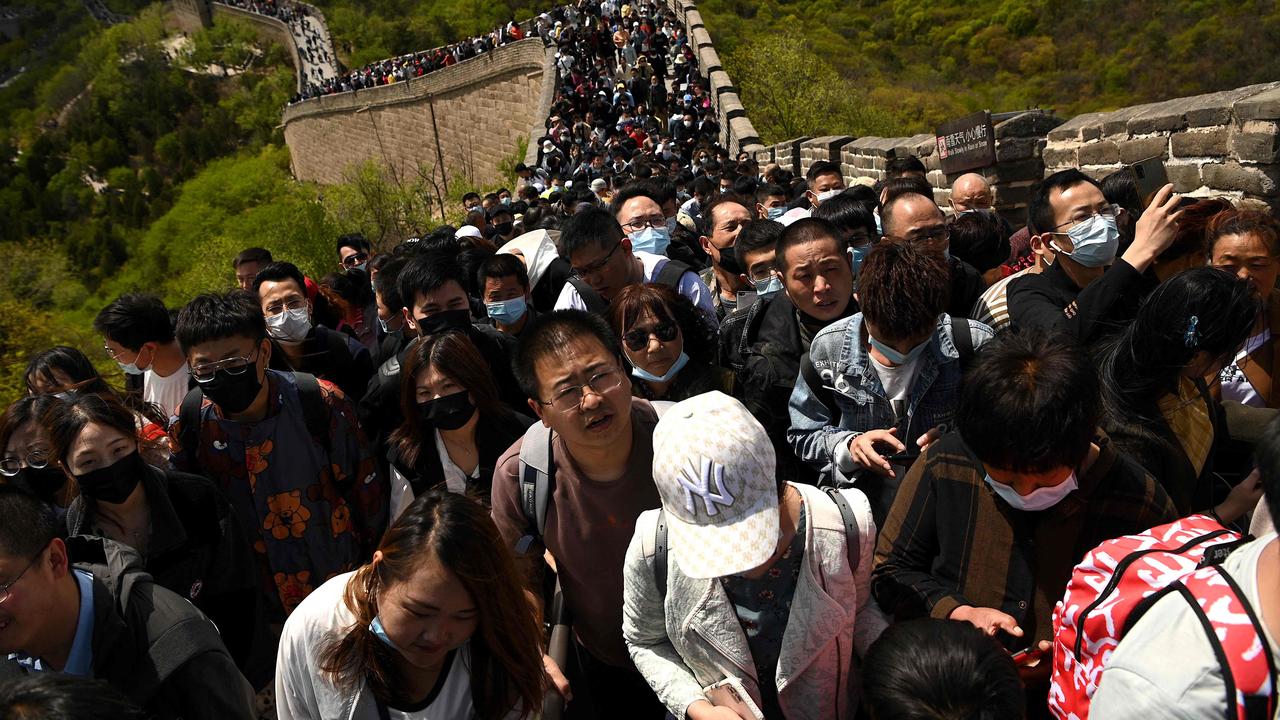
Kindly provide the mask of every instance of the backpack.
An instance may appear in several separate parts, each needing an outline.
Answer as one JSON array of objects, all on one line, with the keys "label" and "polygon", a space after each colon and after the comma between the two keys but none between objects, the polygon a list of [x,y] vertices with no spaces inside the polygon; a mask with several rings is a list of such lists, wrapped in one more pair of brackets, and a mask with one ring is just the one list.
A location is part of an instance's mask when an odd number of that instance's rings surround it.
[{"label": "backpack", "polygon": [[[594,314],[601,315],[608,309],[608,303],[580,276],[573,275],[567,280],[577,291],[586,306],[587,310]],[[689,264],[669,258],[653,280],[655,284],[667,285],[678,293],[680,280],[685,273],[693,271]]]},{"label": "backpack", "polygon": [[[330,420],[328,407],[324,401],[317,378],[310,374],[293,372],[304,417],[305,424],[309,433],[322,447],[327,455],[331,448],[329,433]],[[196,384],[185,396],[178,410],[178,419],[181,424],[181,434],[179,439],[182,449],[194,455],[199,445],[200,430],[202,423],[201,409],[204,398],[204,394],[200,386]]]},{"label": "backpack", "polygon": [[[541,542],[545,532],[547,505],[554,491],[554,479],[555,471],[551,429],[536,421],[525,430],[519,456],[519,499],[526,522],[526,533],[517,543],[515,550],[517,555],[526,555],[536,542]],[[659,420],[674,403],[664,401],[652,401],[652,405]]]},{"label": "backpack", "polygon": [[[1057,719],[1087,720],[1091,701],[1107,663],[1125,634],[1156,601],[1172,593],[1182,596],[1197,615],[1222,666],[1229,719],[1271,718],[1276,704],[1276,670],[1272,665],[1272,654],[1257,617],[1234,580],[1219,564],[1234,550],[1252,539],[1236,534],[1208,515],[1198,514],[1138,534],[1106,541],[1090,552],[1074,569],[1064,597],[1053,611],[1054,646],[1049,708]],[[1225,623],[1223,618],[1247,618],[1247,622]],[[1260,642],[1262,651],[1250,653]]]}]

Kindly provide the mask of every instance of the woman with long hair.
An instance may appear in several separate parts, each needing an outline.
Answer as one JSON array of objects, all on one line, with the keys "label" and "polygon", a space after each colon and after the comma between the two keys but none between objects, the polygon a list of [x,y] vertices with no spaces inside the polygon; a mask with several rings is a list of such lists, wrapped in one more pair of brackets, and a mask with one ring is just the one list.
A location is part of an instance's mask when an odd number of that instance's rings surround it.
[{"label": "woman with long hair", "polygon": [[54,395],[26,395],[13,402],[0,417],[0,484],[13,484],[35,495],[53,507],[61,519],[77,493],[74,483],[70,483],[59,459],[53,452],[48,432],[39,421],[39,417],[52,405],[60,401]]},{"label": "woman with long hair", "polygon": [[393,519],[419,495],[439,485],[453,492],[471,495],[488,505],[493,472],[498,458],[522,435],[533,419],[510,410],[499,400],[488,364],[465,333],[454,331],[428,336],[417,341],[409,350],[401,377],[401,409],[404,420],[389,438],[392,488],[391,515]]},{"label": "woman with long hair", "polygon": [[1220,374],[1221,399],[1255,407],[1280,408],[1280,382],[1276,379],[1280,370],[1280,353],[1277,348],[1280,338],[1280,293],[1275,286],[1280,273],[1280,225],[1268,212],[1228,210],[1215,216],[1209,221],[1205,236],[1209,264],[1250,282],[1262,299],[1263,311],[1258,317],[1245,344]]},{"label": "woman with long hair", "polygon": [[433,491],[418,497],[388,530],[369,564],[331,579],[306,598],[285,623],[277,661],[276,696],[278,719],[409,720],[436,718],[491,720],[530,717],[540,706],[548,684],[543,669],[540,630],[522,588],[514,561],[484,505],[456,493]]},{"label": "woman with long hair", "polygon": [[1257,293],[1249,283],[1215,268],[1201,267],[1182,272],[1156,287],[1144,302],[1134,321],[1103,349],[1100,360],[1103,389],[1104,428],[1119,448],[1137,461],[1163,485],[1181,515],[1212,508],[1224,521],[1231,522],[1252,508],[1257,499],[1244,482],[1227,496],[1226,487],[1214,487],[1213,449],[1228,438],[1221,404],[1211,396],[1205,378],[1215,379],[1248,338],[1261,309]]},{"label": "woman with long hair", "polygon": [[622,341],[624,356],[631,370],[633,394],[649,400],[679,401],[715,389],[720,389],[713,366],[715,359],[715,332],[688,298],[660,283],[627,286],[610,305],[608,319],[613,330]]}]

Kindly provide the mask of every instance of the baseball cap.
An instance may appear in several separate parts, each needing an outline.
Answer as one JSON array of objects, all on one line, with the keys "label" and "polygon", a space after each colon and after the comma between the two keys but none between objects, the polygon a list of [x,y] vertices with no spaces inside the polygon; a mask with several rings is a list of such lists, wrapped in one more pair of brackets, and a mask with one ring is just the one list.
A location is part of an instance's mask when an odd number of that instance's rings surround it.
[{"label": "baseball cap", "polygon": [[455,238],[466,238],[471,237],[478,238],[482,237],[481,231],[476,227],[472,225],[462,225],[455,233]]},{"label": "baseball cap", "polygon": [[655,428],[653,475],[666,515],[672,552],[682,573],[691,578],[714,578],[737,574],[759,567],[772,557],[780,535],[775,451],[764,429],[740,401],[715,390],[678,402],[665,412]]}]

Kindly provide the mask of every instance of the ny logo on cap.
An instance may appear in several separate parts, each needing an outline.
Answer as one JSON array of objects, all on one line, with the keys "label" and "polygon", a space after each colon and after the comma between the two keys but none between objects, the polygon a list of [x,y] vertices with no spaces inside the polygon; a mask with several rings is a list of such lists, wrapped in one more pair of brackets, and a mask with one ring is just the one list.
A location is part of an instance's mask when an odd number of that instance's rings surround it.
[{"label": "ny logo on cap", "polygon": [[[704,456],[701,460],[701,473],[694,467],[693,460],[689,460],[677,479],[680,485],[685,490],[686,504],[686,511],[691,514],[696,514],[694,496],[701,498],[708,516],[713,517],[719,514],[718,505],[728,508],[735,502],[735,498],[725,486],[724,477],[725,466],[713,462]],[[710,488],[714,476],[715,492]]]}]

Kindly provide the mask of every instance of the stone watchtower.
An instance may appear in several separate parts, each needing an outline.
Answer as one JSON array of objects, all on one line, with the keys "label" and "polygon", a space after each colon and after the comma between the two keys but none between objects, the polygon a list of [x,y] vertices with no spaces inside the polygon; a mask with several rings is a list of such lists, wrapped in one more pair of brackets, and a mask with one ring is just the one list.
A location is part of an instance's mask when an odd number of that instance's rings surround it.
[{"label": "stone watchtower", "polygon": [[212,26],[212,17],[210,5],[210,0],[174,0],[174,11],[180,22],[187,31],[191,31]]}]

